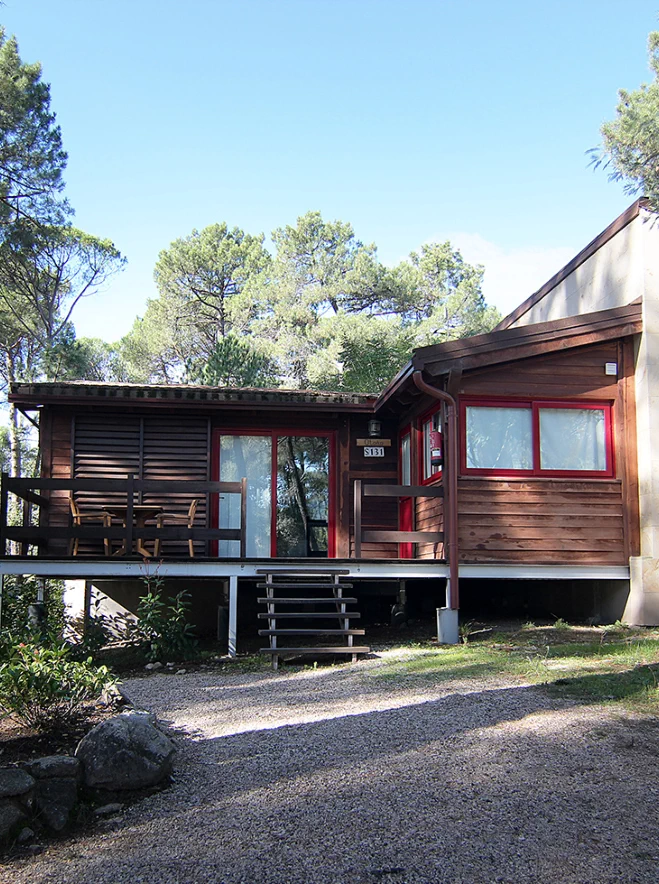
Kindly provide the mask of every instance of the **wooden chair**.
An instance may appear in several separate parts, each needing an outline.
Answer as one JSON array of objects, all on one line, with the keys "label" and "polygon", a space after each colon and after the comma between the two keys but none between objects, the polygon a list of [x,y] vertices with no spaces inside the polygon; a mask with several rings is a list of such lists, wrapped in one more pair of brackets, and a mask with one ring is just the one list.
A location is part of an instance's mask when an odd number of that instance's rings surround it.
[{"label": "wooden chair", "polygon": [[[156,516],[156,526],[160,528],[164,527],[166,521],[176,524],[179,523],[185,523],[189,529],[193,527],[197,507],[199,503],[199,499],[193,499],[191,503],[187,514],[163,513]],[[159,557],[161,540],[158,536],[155,541],[154,550],[154,557]],[[194,557],[194,543],[191,537],[188,541],[190,558]]]},{"label": "wooden chair", "polygon": [[[111,527],[111,514],[100,511],[88,512],[81,511],[73,496],[69,498],[73,526],[80,526],[85,522],[94,521],[101,524],[105,527]],[[77,556],[79,547],[79,538],[75,537],[70,541],[69,548],[69,555]],[[111,553],[110,539],[107,536],[103,538],[105,555],[110,557]]]}]

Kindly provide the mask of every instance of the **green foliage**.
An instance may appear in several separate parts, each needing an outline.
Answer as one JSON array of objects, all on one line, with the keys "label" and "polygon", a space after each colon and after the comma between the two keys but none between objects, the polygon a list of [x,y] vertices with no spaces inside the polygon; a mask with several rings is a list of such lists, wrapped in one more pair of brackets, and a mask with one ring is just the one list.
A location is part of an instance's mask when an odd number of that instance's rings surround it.
[{"label": "green foliage", "polygon": [[92,295],[111,275],[124,267],[125,260],[110,241],[100,239],[70,226],[42,225],[38,227],[18,221],[7,231],[4,242],[0,244],[0,306],[27,337],[43,348],[50,349],[67,331],[73,310],[81,298]]},{"label": "green foliage", "polygon": [[12,714],[24,725],[43,731],[53,730],[68,726],[80,713],[85,704],[98,698],[103,690],[113,684],[114,680],[106,667],[94,667],[90,659],[83,662],[74,661],[69,658],[66,648],[44,648],[37,645],[20,643],[14,647],[12,655],[8,661],[0,664],[0,706],[8,713]]},{"label": "green foliage", "polygon": [[0,239],[6,222],[22,218],[34,222],[60,223],[68,211],[68,206],[57,197],[63,186],[62,173],[68,159],[62,147],[61,134],[50,108],[50,90],[48,84],[41,82],[41,67],[38,63],[26,64],[21,61],[15,37],[7,38],[4,29],[0,28]]},{"label": "green foliage", "polygon": [[258,351],[250,337],[240,338],[233,333],[229,333],[217,343],[208,360],[188,360],[188,381],[215,386],[240,387],[273,387],[277,382],[274,364],[268,356]]},{"label": "green foliage", "polygon": [[410,357],[413,347],[489,330],[499,319],[498,311],[486,306],[482,293],[483,268],[470,266],[448,242],[427,244],[392,270],[379,263],[376,247],[358,240],[350,223],[324,220],[319,212],[308,212],[291,225],[276,229],[271,237],[277,251],[271,259],[263,246],[263,236],[254,237],[224,224],[214,225],[175,242],[160,255],[155,274],[161,296],[149,302],[146,313],[118,348],[133,381],[179,382],[184,379],[223,386],[275,386],[379,392]]},{"label": "green foliage", "polygon": [[157,575],[146,578],[148,592],[140,598],[137,613],[137,622],[134,628],[134,641],[145,646],[147,659],[151,661],[169,662],[191,659],[196,656],[197,642],[193,634],[193,629],[188,620],[190,605],[190,593],[182,591],[168,601],[163,600],[162,581]]},{"label": "green foliage", "polygon": [[659,165],[657,161],[659,154],[659,31],[651,32],[648,39],[649,65],[656,78],[649,84],[642,84],[639,89],[631,92],[620,90],[615,120],[604,124],[601,129],[603,145],[592,151],[594,165],[609,168],[611,180],[625,181],[625,191],[631,194],[643,193],[650,201],[653,208],[659,211]]},{"label": "green foliage", "polygon": [[68,323],[55,344],[44,352],[41,362],[41,367],[43,375],[53,381],[76,380],[105,381],[125,381],[127,377],[127,370],[119,353],[114,346],[98,338],[76,338],[75,330],[72,324]]},{"label": "green foliage", "polygon": [[[35,603],[38,597],[38,578],[7,575],[4,578],[2,598],[2,630],[10,633],[19,641],[29,641],[34,637],[29,623],[28,612],[29,606]],[[48,633],[53,635],[56,640],[61,640],[65,625],[65,607],[63,599],[64,585],[62,580],[45,580],[44,591],[44,600]]]}]

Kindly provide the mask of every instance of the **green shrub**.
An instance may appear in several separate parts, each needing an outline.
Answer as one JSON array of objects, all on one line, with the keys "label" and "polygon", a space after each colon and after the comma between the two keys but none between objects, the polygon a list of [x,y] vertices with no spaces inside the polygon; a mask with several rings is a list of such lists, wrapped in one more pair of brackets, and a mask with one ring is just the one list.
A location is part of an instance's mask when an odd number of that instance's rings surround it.
[{"label": "green shrub", "polygon": [[147,580],[148,593],[140,599],[137,611],[137,622],[134,627],[135,640],[145,646],[147,660],[165,662],[193,659],[197,652],[197,642],[193,634],[193,628],[188,621],[190,605],[190,593],[182,591],[167,601],[162,599],[161,578],[150,576]]},{"label": "green shrub", "polygon": [[[37,578],[6,575],[4,578],[2,596],[2,629],[8,631],[21,640],[28,641],[34,638],[28,619],[28,607],[36,602],[39,588]],[[61,637],[64,631],[65,619],[65,607],[63,599],[64,583],[60,580],[45,580],[44,585],[44,599],[46,610],[48,631]]]},{"label": "green shrub", "polygon": [[12,714],[23,724],[41,731],[55,730],[71,724],[81,713],[85,704],[98,698],[104,689],[116,683],[106,666],[95,667],[90,659],[82,662],[71,660],[65,647],[46,648],[31,644],[20,643],[14,647],[13,653],[8,661],[0,664],[0,707]]}]

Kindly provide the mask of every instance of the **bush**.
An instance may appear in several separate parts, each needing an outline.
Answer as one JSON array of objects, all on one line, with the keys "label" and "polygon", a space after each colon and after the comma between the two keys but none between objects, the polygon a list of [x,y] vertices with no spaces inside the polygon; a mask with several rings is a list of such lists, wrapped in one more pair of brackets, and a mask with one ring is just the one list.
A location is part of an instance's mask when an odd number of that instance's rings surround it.
[{"label": "bush", "polygon": [[0,707],[12,714],[24,725],[43,731],[67,727],[81,714],[85,704],[98,698],[104,689],[114,685],[115,681],[106,666],[94,667],[91,659],[81,662],[70,660],[65,647],[45,648],[32,644],[20,643],[14,647],[12,654],[7,662],[0,664]]},{"label": "bush", "polygon": [[[38,583],[36,577],[22,577],[7,575],[4,579],[2,595],[2,629],[8,631],[21,640],[28,642],[34,638],[28,617],[28,608],[38,599]],[[48,631],[61,637],[64,630],[65,618],[65,607],[63,599],[64,583],[60,580],[46,580],[44,596],[47,615]]]},{"label": "bush", "polygon": [[136,642],[146,645],[146,657],[151,661],[169,662],[192,659],[197,653],[197,642],[193,635],[193,628],[188,621],[190,602],[190,593],[182,591],[168,601],[163,601],[161,588],[162,580],[157,577],[148,577],[147,581],[148,593],[140,599],[137,611],[137,622],[134,628]]}]

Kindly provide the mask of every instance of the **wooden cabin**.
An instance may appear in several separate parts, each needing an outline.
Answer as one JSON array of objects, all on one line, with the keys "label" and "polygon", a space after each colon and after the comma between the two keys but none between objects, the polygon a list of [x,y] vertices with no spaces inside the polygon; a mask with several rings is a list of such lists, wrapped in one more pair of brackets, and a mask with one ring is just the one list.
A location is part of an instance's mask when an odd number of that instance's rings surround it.
[{"label": "wooden cabin", "polygon": [[[276,634],[271,582],[319,579],[339,598],[341,580],[350,582],[361,605],[366,597],[382,597],[400,613],[408,602],[428,614],[436,608],[472,613],[546,615],[659,623],[659,608],[638,602],[651,597],[647,582],[638,589],[638,574],[649,571],[644,545],[642,446],[652,445],[638,415],[647,412],[638,362],[647,347],[649,304],[659,300],[659,279],[636,267],[640,255],[655,255],[654,249],[634,250],[621,286],[613,285],[602,254],[627,254],[618,241],[646,211],[638,202],[521,308],[491,333],[417,349],[409,362],[378,398],[347,393],[98,383],[14,384],[9,398],[40,425],[41,478],[4,478],[0,500],[1,572],[84,579],[134,606],[134,582],[156,566],[161,577],[194,585],[208,623],[217,604],[228,604],[230,649],[235,652],[238,605],[247,610],[259,581],[266,610],[259,615]],[[12,496],[23,502],[23,525],[10,526],[6,517]],[[358,634],[342,603],[336,615],[344,635]],[[553,297],[566,302],[563,309],[548,304]],[[456,639],[457,620],[448,629]],[[593,294],[608,284],[600,300]]]}]

